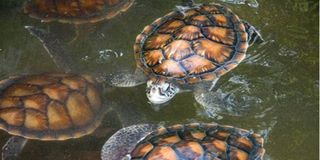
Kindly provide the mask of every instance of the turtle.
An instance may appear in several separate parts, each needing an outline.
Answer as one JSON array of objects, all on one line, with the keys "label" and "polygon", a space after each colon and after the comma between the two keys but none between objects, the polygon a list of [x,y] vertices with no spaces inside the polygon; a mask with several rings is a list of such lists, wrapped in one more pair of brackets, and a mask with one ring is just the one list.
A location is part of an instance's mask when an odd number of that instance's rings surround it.
[{"label": "turtle", "polygon": [[43,22],[47,22],[56,21],[63,23],[80,24],[91,23],[95,23],[103,20],[110,19],[116,16],[122,12],[126,11],[131,7],[135,0],[73,0],[69,1],[57,0],[59,1],[51,0],[29,0],[24,4],[23,9],[24,13],[28,15],[33,18],[39,19]]},{"label": "turtle", "polygon": [[117,132],[107,140],[102,149],[101,156],[102,160],[140,160],[144,159],[153,160],[216,160],[262,160],[265,150],[263,146],[264,144],[264,137],[251,131],[225,125],[220,125],[216,123],[191,123],[189,124],[178,124],[167,127],[149,124],[143,124],[130,126],[122,129]]},{"label": "turtle", "polygon": [[[117,110],[116,113],[119,119],[121,123],[126,123],[130,121],[130,115],[126,114],[122,116],[128,119],[120,119],[122,113],[118,112],[120,107],[113,107],[113,103],[108,100],[103,102],[101,95],[102,90],[101,83],[96,76],[85,74],[72,73],[72,60],[61,45],[60,41],[44,30],[31,26],[26,26],[27,30],[41,41],[56,64],[63,72],[52,72],[24,75],[13,76],[0,81],[0,130],[4,130],[13,136],[7,142],[2,150],[2,159],[5,160],[18,157],[28,139],[44,141],[61,141],[71,139],[79,138],[83,136],[91,134],[101,123],[106,113]],[[134,114],[134,111],[129,111]],[[137,116],[141,117],[138,113]],[[136,117],[131,118],[136,119]]]},{"label": "turtle", "polygon": [[[210,3],[196,4],[189,0],[182,6],[177,6],[175,10],[157,19],[151,24],[146,26],[140,34],[136,38],[134,46],[134,54],[136,65],[136,69],[134,73],[123,72],[111,75],[109,82],[112,86],[119,87],[132,87],[147,83],[146,94],[149,101],[156,106],[160,104],[165,104],[173,98],[178,93],[189,91],[193,91],[196,101],[204,107],[212,107],[214,102],[211,98],[213,94],[212,90],[220,77],[238,66],[240,62],[245,59],[247,49],[257,41],[263,41],[263,38],[256,28],[249,23],[241,19],[227,7],[216,3]],[[216,108],[217,112],[223,110],[223,108]]]},{"label": "turtle", "polygon": [[[92,30],[93,28],[92,24],[105,20],[111,19],[115,17],[121,13],[126,11],[133,5],[135,0],[67,0],[69,1],[61,0],[27,0],[23,7],[23,12],[33,18],[42,20],[40,22],[49,22],[56,21],[61,23],[74,24],[75,32],[75,36],[68,42],[70,43],[74,42],[84,32],[88,32],[88,30]],[[58,26],[58,30],[61,31],[61,26]]]},{"label": "turtle", "polygon": [[78,138],[91,133],[99,126],[106,111],[107,107],[103,107],[98,86],[95,80],[90,75],[82,75],[67,73],[44,73],[38,74],[16,76],[0,81],[0,129],[5,131],[12,135],[3,149],[3,155],[2,159],[6,160],[11,157],[17,156],[28,139],[32,139],[46,141],[59,141],[74,138]]}]

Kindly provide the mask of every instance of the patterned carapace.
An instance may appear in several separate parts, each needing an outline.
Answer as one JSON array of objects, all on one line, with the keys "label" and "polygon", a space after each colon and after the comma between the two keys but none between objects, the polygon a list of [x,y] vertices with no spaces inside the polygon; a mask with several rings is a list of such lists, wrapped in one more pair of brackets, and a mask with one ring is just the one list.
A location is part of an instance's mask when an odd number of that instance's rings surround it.
[{"label": "patterned carapace", "polygon": [[135,0],[28,0],[24,7],[24,12],[34,18],[40,19],[45,22],[54,21],[58,21],[64,23],[72,23],[76,24],[89,23],[93,23],[107,19],[110,19],[122,12],[124,12],[130,8],[134,1]]},{"label": "patterned carapace", "polygon": [[189,8],[183,8],[172,12],[163,17],[156,20],[150,25],[145,27],[141,34],[137,36],[134,48],[137,65],[148,75],[153,78],[168,80],[175,80],[181,83],[196,83],[203,80],[210,81],[222,75],[236,67],[245,57],[245,54],[248,47],[248,35],[244,23],[229,9],[217,4],[203,4],[193,6]]},{"label": "patterned carapace", "polygon": [[4,130],[13,135],[21,136],[30,139],[53,140],[63,140],[73,138],[77,138],[92,132],[98,127],[104,115],[106,109],[101,104],[100,92],[94,79],[87,75],[82,75],[58,73],[46,73],[44,74],[19,76],[0,81],[0,129]]},{"label": "patterned carapace", "polygon": [[262,159],[263,155],[265,151],[263,147],[263,138],[259,135],[246,130],[241,129],[230,126],[224,126],[212,123],[208,124],[204,124],[194,123],[195,124],[180,125],[176,125],[166,128],[161,128],[145,137],[135,148],[131,153],[130,156],[132,160],[184,160],[188,159],[193,160],[253,160]]}]

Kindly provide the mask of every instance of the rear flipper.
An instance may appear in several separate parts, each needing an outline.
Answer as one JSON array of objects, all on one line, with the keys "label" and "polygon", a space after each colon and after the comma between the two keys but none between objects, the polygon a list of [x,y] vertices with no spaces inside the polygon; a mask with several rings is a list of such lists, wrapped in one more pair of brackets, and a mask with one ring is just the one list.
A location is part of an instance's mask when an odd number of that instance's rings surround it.
[{"label": "rear flipper", "polygon": [[140,125],[135,125],[125,128],[121,129],[108,139],[108,140],[104,145],[101,152],[101,156],[102,160],[121,160],[129,154],[134,148],[137,143],[143,138],[153,131],[158,128],[158,125],[142,124]]},{"label": "rear flipper", "polygon": [[111,75],[111,76],[107,78],[108,83],[113,86],[118,87],[134,87],[142,84],[146,82],[147,81],[146,77],[140,69],[138,69],[134,72],[136,73],[125,72],[117,74]]},{"label": "rear flipper", "polygon": [[262,36],[258,30],[253,26],[249,23],[245,21],[242,21],[244,24],[246,28],[246,32],[248,33],[248,42],[249,46],[251,46],[256,42],[260,43],[264,41],[264,38],[263,40]]},{"label": "rear flipper", "polygon": [[13,160],[17,159],[19,155],[23,149],[26,144],[28,140],[22,137],[16,136],[12,136],[6,143],[3,147],[2,150],[2,160]]}]

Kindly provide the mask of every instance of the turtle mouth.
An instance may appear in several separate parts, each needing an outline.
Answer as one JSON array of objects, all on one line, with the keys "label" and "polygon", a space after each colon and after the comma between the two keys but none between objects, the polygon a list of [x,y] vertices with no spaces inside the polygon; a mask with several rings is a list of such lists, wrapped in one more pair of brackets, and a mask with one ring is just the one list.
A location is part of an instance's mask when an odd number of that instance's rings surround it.
[{"label": "turtle mouth", "polygon": [[146,92],[147,97],[152,104],[162,104],[167,102],[170,100],[179,92],[179,88],[174,85],[170,83],[164,83],[160,84],[154,83],[148,83],[147,87]]}]

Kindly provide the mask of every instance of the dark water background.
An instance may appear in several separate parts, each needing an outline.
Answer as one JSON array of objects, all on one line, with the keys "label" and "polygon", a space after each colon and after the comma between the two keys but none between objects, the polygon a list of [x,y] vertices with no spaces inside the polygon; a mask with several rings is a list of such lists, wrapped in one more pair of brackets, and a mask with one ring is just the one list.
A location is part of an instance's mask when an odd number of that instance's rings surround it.
[{"label": "dark water background", "polygon": [[[117,103],[113,106],[121,108],[125,112],[130,109],[135,111],[149,122],[171,124],[201,121],[206,122],[216,121],[221,124],[228,124],[266,134],[266,158],[274,160],[317,160],[319,155],[319,53],[319,18],[318,14],[319,2],[315,0],[258,0],[259,4],[257,8],[246,5],[225,4],[242,18],[248,21],[260,29],[266,42],[252,47],[248,50],[248,58],[231,72],[222,77],[218,83],[217,98],[217,105],[235,105],[246,109],[245,113],[241,116],[220,115],[223,119],[216,119],[208,118],[204,113],[203,108],[194,101],[191,93],[178,94],[168,105],[163,107],[158,112],[152,109],[145,96],[145,85],[134,88],[110,88],[105,84],[105,101]],[[105,21],[91,26],[82,26],[80,30],[80,37],[72,43],[65,46],[73,53],[70,53],[75,61],[75,72],[84,72],[88,73],[100,71],[108,74],[123,70],[134,70],[135,64],[133,57],[133,45],[136,35],[147,25],[157,18],[172,10],[181,1],[177,0],[137,0],[134,6],[127,12],[109,21]],[[22,26],[33,25],[46,29],[55,34],[63,42],[69,42],[74,36],[74,26],[56,23],[43,24],[22,14],[19,9],[20,2],[5,0],[0,3],[0,80],[12,75],[27,73],[38,73],[58,70],[38,40],[29,35]],[[94,134],[78,139],[59,142],[52,142],[30,141],[26,146],[21,155],[21,160],[88,159],[99,159],[100,151],[103,144],[120,126],[113,113],[106,115],[102,126]],[[1,130],[0,135],[0,146],[3,146],[9,135]],[[200,2],[213,2],[208,0]],[[118,59],[114,54],[118,53]]]}]

